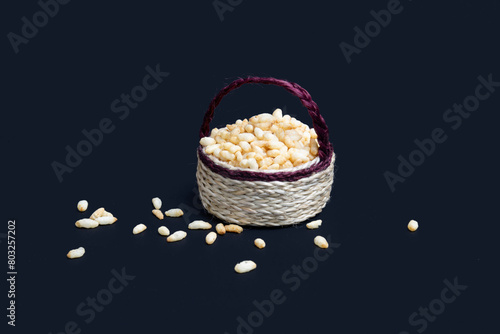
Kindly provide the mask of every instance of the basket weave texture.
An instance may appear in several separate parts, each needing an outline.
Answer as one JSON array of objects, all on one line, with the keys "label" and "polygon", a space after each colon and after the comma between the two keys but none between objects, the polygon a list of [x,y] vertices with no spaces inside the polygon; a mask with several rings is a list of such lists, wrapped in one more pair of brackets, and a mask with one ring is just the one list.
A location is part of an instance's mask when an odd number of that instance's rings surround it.
[{"label": "basket weave texture", "polygon": [[309,163],[285,170],[269,171],[270,170],[255,171],[236,168],[228,168],[227,164],[205,154],[202,147],[198,147],[198,162],[196,175],[202,204],[208,212],[224,221],[241,225],[258,226],[281,226],[300,223],[318,214],[326,205],[330,197],[334,176],[334,168],[335,156],[332,146],[328,138],[328,128],[316,104],[312,99],[307,91],[297,84],[283,80],[272,78],[249,77],[236,80],[221,90],[211,103],[205,115],[200,132],[200,138],[209,136],[210,130],[209,125],[213,117],[215,108],[227,93],[247,83],[255,83],[277,85],[283,87],[288,91],[299,98],[308,111],[313,121],[313,125],[318,135],[319,150],[318,157]]}]

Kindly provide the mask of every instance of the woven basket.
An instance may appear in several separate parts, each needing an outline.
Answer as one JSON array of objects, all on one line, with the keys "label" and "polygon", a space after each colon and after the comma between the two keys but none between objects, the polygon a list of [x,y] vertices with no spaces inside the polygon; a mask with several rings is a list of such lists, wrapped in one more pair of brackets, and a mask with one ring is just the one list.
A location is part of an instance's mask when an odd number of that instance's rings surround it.
[{"label": "woven basket", "polygon": [[236,80],[221,90],[212,100],[206,113],[200,131],[200,139],[210,135],[209,125],[213,117],[214,111],[224,96],[233,90],[245,84],[250,83],[270,84],[280,86],[299,98],[308,111],[318,138],[319,148],[318,157],[309,163],[292,168],[273,171],[269,170],[255,171],[232,166],[204,153],[203,147],[199,146],[197,151],[198,157],[197,171],[196,175],[202,204],[208,212],[224,221],[241,225],[260,226],[281,226],[299,223],[318,214],[325,206],[329,199],[333,182],[335,154],[329,139],[328,128],[315,103],[308,92],[297,84],[283,80],[272,78],[249,77]]}]

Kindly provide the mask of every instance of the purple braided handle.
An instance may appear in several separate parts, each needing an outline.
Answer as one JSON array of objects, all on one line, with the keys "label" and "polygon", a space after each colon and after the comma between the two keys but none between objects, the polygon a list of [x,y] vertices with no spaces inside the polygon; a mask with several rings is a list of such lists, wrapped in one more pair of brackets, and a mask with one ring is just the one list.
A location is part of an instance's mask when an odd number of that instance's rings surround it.
[{"label": "purple braided handle", "polygon": [[313,122],[313,126],[318,136],[319,149],[318,154],[320,159],[319,163],[307,169],[290,172],[285,172],[267,173],[248,171],[229,170],[213,163],[203,152],[200,145],[198,149],[198,154],[201,160],[213,171],[219,174],[233,179],[259,181],[294,181],[312,174],[319,171],[326,169],[330,164],[333,153],[333,148],[329,140],[329,133],[328,128],[324,119],[319,112],[318,106],[312,99],[309,93],[298,84],[274,78],[250,77],[238,79],[234,81],[220,91],[212,100],[207,111],[206,111],[200,131],[200,138],[206,137],[210,135],[210,129],[209,125],[213,118],[215,109],[219,104],[224,96],[243,85],[247,83],[255,83],[275,85],[283,87],[289,92],[300,99],[302,104],[306,107]]}]

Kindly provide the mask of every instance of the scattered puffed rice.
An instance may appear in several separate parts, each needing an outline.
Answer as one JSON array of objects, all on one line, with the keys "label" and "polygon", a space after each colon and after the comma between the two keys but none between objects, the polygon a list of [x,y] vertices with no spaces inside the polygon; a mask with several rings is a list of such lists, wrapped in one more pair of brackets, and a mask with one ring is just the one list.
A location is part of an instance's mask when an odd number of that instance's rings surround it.
[{"label": "scattered puffed rice", "polygon": [[95,219],[95,221],[97,221],[99,225],[107,225],[114,224],[117,220],[117,218],[112,216],[102,216]]},{"label": "scattered puffed rice", "polygon": [[171,235],[167,238],[167,242],[174,242],[179,241],[183,239],[187,236],[187,233],[185,231],[179,230],[181,231],[177,231]]},{"label": "scattered puffed rice", "polygon": [[163,236],[169,236],[170,234],[170,232],[168,228],[164,226],[160,226],[158,229],[158,233]]},{"label": "scattered puffed rice", "polygon": [[222,223],[218,223],[216,226],[216,230],[219,235],[224,235],[226,232],[224,225]]},{"label": "scattered puffed rice", "polygon": [[152,203],[155,209],[160,210],[162,205],[162,202],[160,198],[156,197],[152,199]]},{"label": "scattered puffed rice", "polygon": [[408,224],[408,230],[412,231],[413,232],[417,230],[419,226],[417,221],[413,220],[411,220]]},{"label": "scattered puffed rice", "polygon": [[77,221],[76,220],[75,226],[79,228],[95,228],[100,225],[99,224],[97,221],[91,219],[85,218],[86,219],[81,219]]},{"label": "scattered puffed rice", "polygon": [[256,263],[250,260],[245,260],[235,265],[234,270],[238,273],[246,273],[250,271],[255,269],[257,267]]},{"label": "scattered puffed rice", "polygon": [[264,248],[266,245],[264,240],[260,238],[258,238],[254,240],[254,242],[255,246],[259,248],[260,249]]},{"label": "scattered puffed rice", "polygon": [[81,212],[83,212],[87,210],[88,206],[88,202],[85,200],[80,200],[77,205],[77,209]]},{"label": "scattered puffed rice", "polygon": [[322,223],[322,220],[316,220],[306,224],[306,227],[309,229],[316,229],[320,227]]},{"label": "scattered puffed rice", "polygon": [[141,223],[141,224],[136,225],[133,229],[133,234],[138,234],[142,232],[147,229],[147,226]]},{"label": "scattered puffed rice", "polygon": [[102,216],[105,211],[106,210],[102,207],[100,208],[95,211],[94,212],[90,217],[90,219],[95,220],[97,218]]},{"label": "scattered puffed rice", "polygon": [[205,239],[207,244],[210,245],[214,243],[217,237],[217,235],[214,231],[208,233]]},{"label": "scattered puffed rice", "polygon": [[82,257],[85,253],[85,249],[82,247],[78,247],[80,248],[70,250],[67,254],[67,256],[69,259],[73,259]]},{"label": "scattered puffed rice", "polygon": [[199,229],[211,229],[212,227],[213,226],[209,223],[201,220],[195,220],[188,225],[188,228],[192,230]]},{"label": "scattered puffed rice", "polygon": [[165,212],[165,216],[170,217],[179,217],[183,215],[184,214],[182,210],[177,208],[173,209],[171,209]]},{"label": "scattered puffed rice", "polygon": [[163,214],[160,210],[156,209],[153,209],[152,212],[157,218],[161,220],[164,219],[164,215]]},{"label": "scattered puffed rice", "polygon": [[320,236],[316,236],[314,239],[314,244],[321,248],[328,248],[328,246],[329,246],[327,241],[324,237]]},{"label": "scattered puffed rice", "polygon": [[226,232],[240,233],[244,230],[243,229],[241,226],[234,224],[229,224],[224,226]]}]

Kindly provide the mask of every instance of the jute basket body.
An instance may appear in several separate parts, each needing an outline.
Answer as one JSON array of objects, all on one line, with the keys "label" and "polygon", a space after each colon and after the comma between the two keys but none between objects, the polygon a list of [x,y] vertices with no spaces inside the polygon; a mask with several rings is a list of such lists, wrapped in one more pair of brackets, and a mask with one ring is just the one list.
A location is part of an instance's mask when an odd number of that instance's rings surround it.
[{"label": "jute basket body", "polygon": [[215,108],[226,94],[246,83],[254,83],[271,84],[281,86],[298,97],[307,109],[313,121],[313,125],[318,135],[319,150],[318,158],[307,164],[286,170],[272,171],[253,171],[232,167],[205,154],[202,147],[198,147],[197,180],[202,203],[207,211],[217,217],[229,223],[254,226],[281,226],[300,223],[318,214],[326,205],[330,197],[334,176],[335,155],[331,144],[328,140],[328,129],[324,120],[320,114],[317,106],[311,98],[308,92],[298,85],[287,81],[271,78],[249,77],[235,81],[223,89],[213,100],[205,116],[200,133],[200,138],[208,136],[210,132],[209,126]]}]

